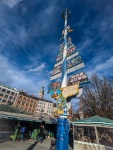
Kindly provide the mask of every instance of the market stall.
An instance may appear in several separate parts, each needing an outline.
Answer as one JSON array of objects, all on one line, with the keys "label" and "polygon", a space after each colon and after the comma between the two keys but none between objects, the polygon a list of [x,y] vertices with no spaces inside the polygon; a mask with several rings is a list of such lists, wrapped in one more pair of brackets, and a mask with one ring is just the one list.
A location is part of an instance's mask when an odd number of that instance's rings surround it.
[{"label": "market stall", "polygon": [[112,120],[105,118],[97,116],[92,116],[94,117],[91,117],[73,122],[73,126],[74,144],[74,150],[113,150],[113,120]]}]

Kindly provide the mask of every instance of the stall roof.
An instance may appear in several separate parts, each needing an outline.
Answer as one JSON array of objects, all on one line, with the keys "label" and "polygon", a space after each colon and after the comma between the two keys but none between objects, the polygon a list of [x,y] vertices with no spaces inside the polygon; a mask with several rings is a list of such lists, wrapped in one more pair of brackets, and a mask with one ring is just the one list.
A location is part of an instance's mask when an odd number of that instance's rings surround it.
[{"label": "stall roof", "polygon": [[[21,110],[16,107],[15,107],[12,105],[4,105],[0,104],[0,111],[9,112],[16,113],[20,113]],[[25,114],[30,114],[28,113],[24,111],[24,112],[21,113]]]},{"label": "stall roof", "polygon": [[24,114],[12,113],[8,112],[0,111],[0,118],[2,118],[14,120],[30,121],[33,122],[40,122],[45,121],[45,123],[51,124],[55,124],[58,122],[53,118],[49,119],[51,118],[41,118],[37,115],[28,115]]},{"label": "stall roof", "polygon": [[96,125],[101,126],[99,125],[104,126],[113,126],[113,120],[102,117],[96,115],[96,116],[91,117],[76,121],[71,124],[76,125]]}]

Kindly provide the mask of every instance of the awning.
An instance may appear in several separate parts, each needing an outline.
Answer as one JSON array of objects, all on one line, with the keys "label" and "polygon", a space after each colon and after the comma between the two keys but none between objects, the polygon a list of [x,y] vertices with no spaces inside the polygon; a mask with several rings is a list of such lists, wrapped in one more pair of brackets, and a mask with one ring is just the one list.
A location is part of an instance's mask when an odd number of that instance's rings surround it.
[{"label": "awning", "polygon": [[16,113],[12,113],[8,112],[0,111],[0,118],[2,118],[14,120],[28,121],[35,122],[41,122],[45,121],[45,123],[54,124],[55,124],[58,122],[54,119],[44,118],[39,118],[41,117],[34,115],[36,116],[23,114]]},{"label": "awning", "polygon": [[91,117],[80,120],[79,120],[71,123],[74,125],[93,125],[106,126],[113,126],[113,120],[102,117],[96,115],[96,116]]}]

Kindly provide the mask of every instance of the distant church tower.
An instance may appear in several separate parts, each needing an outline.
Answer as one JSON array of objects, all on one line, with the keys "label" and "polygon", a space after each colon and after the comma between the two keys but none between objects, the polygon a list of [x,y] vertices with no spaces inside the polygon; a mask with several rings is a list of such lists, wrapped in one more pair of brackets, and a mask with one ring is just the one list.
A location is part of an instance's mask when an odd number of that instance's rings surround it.
[{"label": "distant church tower", "polygon": [[44,87],[42,87],[42,89],[39,93],[39,98],[43,99],[44,97]]}]

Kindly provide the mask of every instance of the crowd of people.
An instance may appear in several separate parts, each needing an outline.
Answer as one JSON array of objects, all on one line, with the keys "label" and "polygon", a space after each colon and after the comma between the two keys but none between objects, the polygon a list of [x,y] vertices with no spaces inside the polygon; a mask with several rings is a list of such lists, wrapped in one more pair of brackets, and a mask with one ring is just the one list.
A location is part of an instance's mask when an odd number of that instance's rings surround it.
[{"label": "crowd of people", "polygon": [[44,139],[51,137],[51,136],[54,137],[54,133],[49,130],[47,130],[44,124],[40,124],[37,128],[38,129],[35,128],[34,130],[30,131],[27,126],[22,126],[20,123],[20,121],[15,127],[15,131],[13,140],[15,141],[16,140],[20,141],[18,140],[22,139],[24,141],[29,139],[32,138],[36,139],[36,142],[38,142],[42,143]]}]

